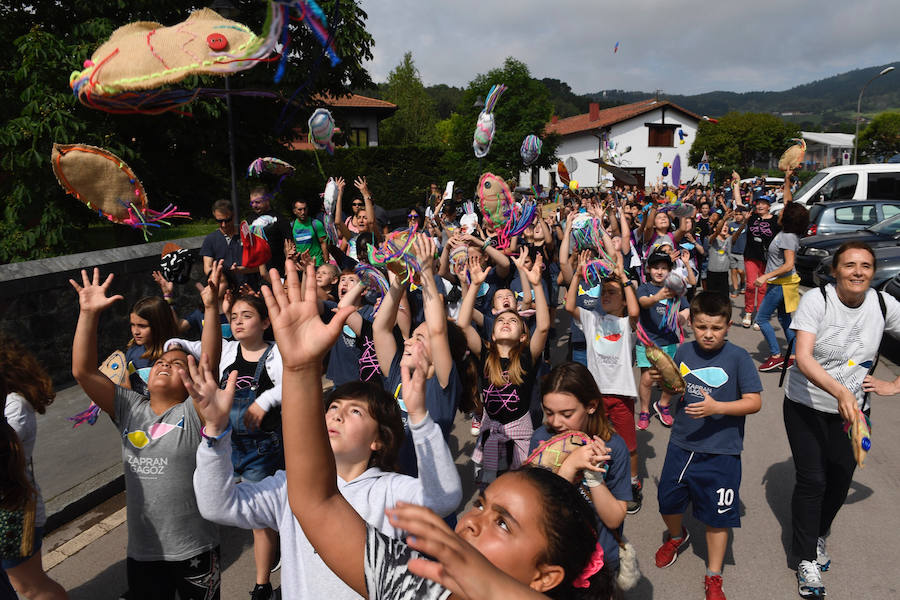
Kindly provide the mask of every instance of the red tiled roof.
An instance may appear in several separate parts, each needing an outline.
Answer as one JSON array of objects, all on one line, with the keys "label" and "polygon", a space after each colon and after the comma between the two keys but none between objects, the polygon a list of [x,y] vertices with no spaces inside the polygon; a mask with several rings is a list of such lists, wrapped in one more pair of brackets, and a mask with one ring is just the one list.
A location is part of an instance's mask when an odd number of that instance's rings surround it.
[{"label": "red tiled roof", "polygon": [[557,133],[564,136],[605,127],[624,121],[661,107],[667,106],[700,121],[702,117],[666,100],[654,100],[650,99],[600,110],[596,120],[591,121],[589,113],[558,120],[556,123],[546,123],[545,132],[550,133]]},{"label": "red tiled roof", "polygon": [[321,102],[329,107],[338,108],[370,108],[396,110],[398,106],[388,101],[352,94],[351,95],[338,98],[325,97],[325,96],[313,98],[315,102]]}]

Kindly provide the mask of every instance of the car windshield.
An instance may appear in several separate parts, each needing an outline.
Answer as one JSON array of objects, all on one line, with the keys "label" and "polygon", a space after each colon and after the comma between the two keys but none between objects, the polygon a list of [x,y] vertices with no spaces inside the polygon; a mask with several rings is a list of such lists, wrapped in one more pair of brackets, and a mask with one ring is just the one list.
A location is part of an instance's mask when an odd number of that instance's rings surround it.
[{"label": "car windshield", "polygon": [[821,171],[815,175],[792,196],[795,201],[803,201],[804,197],[810,193],[810,190],[815,188],[821,180],[829,174]]},{"label": "car windshield", "polygon": [[871,227],[867,228],[869,230],[882,235],[892,236],[900,232],[900,214],[890,218]]}]

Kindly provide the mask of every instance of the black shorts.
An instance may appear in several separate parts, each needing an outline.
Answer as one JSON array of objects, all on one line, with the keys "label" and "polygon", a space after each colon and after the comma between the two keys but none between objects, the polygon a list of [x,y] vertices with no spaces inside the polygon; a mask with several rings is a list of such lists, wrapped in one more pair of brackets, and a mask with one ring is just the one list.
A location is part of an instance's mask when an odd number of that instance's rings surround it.
[{"label": "black shorts", "polygon": [[175,600],[177,591],[179,600],[219,600],[221,577],[220,548],[217,547],[185,560],[179,561],[139,561],[131,558],[127,558],[127,574],[130,600]]}]

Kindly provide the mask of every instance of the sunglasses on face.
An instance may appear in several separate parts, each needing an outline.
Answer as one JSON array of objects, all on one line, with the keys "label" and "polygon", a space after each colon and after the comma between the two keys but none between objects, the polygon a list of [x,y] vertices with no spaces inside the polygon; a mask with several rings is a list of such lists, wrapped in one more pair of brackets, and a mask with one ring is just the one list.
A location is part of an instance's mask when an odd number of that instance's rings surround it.
[{"label": "sunglasses on face", "polygon": [[231,217],[227,217],[229,218],[221,219],[215,219],[216,222],[220,224],[226,224],[232,221]]},{"label": "sunglasses on face", "polygon": [[407,214],[409,219],[416,219],[418,218],[418,214],[414,213]]},{"label": "sunglasses on face", "polygon": [[352,203],[352,207],[362,207],[365,205],[361,203],[354,203],[356,202]]}]

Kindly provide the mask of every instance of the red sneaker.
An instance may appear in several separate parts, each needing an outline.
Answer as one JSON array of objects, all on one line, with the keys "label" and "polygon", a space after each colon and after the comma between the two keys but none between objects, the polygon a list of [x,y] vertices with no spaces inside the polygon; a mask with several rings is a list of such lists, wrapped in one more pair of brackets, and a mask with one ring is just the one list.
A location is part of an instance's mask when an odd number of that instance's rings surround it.
[{"label": "red sneaker", "polygon": [[763,363],[762,363],[758,369],[761,372],[770,372],[775,371],[781,368],[785,358],[779,356],[779,357],[772,356]]},{"label": "red sneaker", "polygon": [[705,576],[705,584],[706,600],[727,600],[722,589],[722,577],[719,575]]},{"label": "red sneaker", "polygon": [[689,532],[683,526],[682,531],[682,537],[678,539],[669,538],[657,551],[655,557],[656,566],[660,568],[665,568],[673,564],[677,559],[679,551],[686,545],[690,538]]},{"label": "red sneaker", "polygon": [[645,430],[649,427],[650,419],[650,414],[647,412],[640,412],[637,427],[637,429],[641,430]]}]

